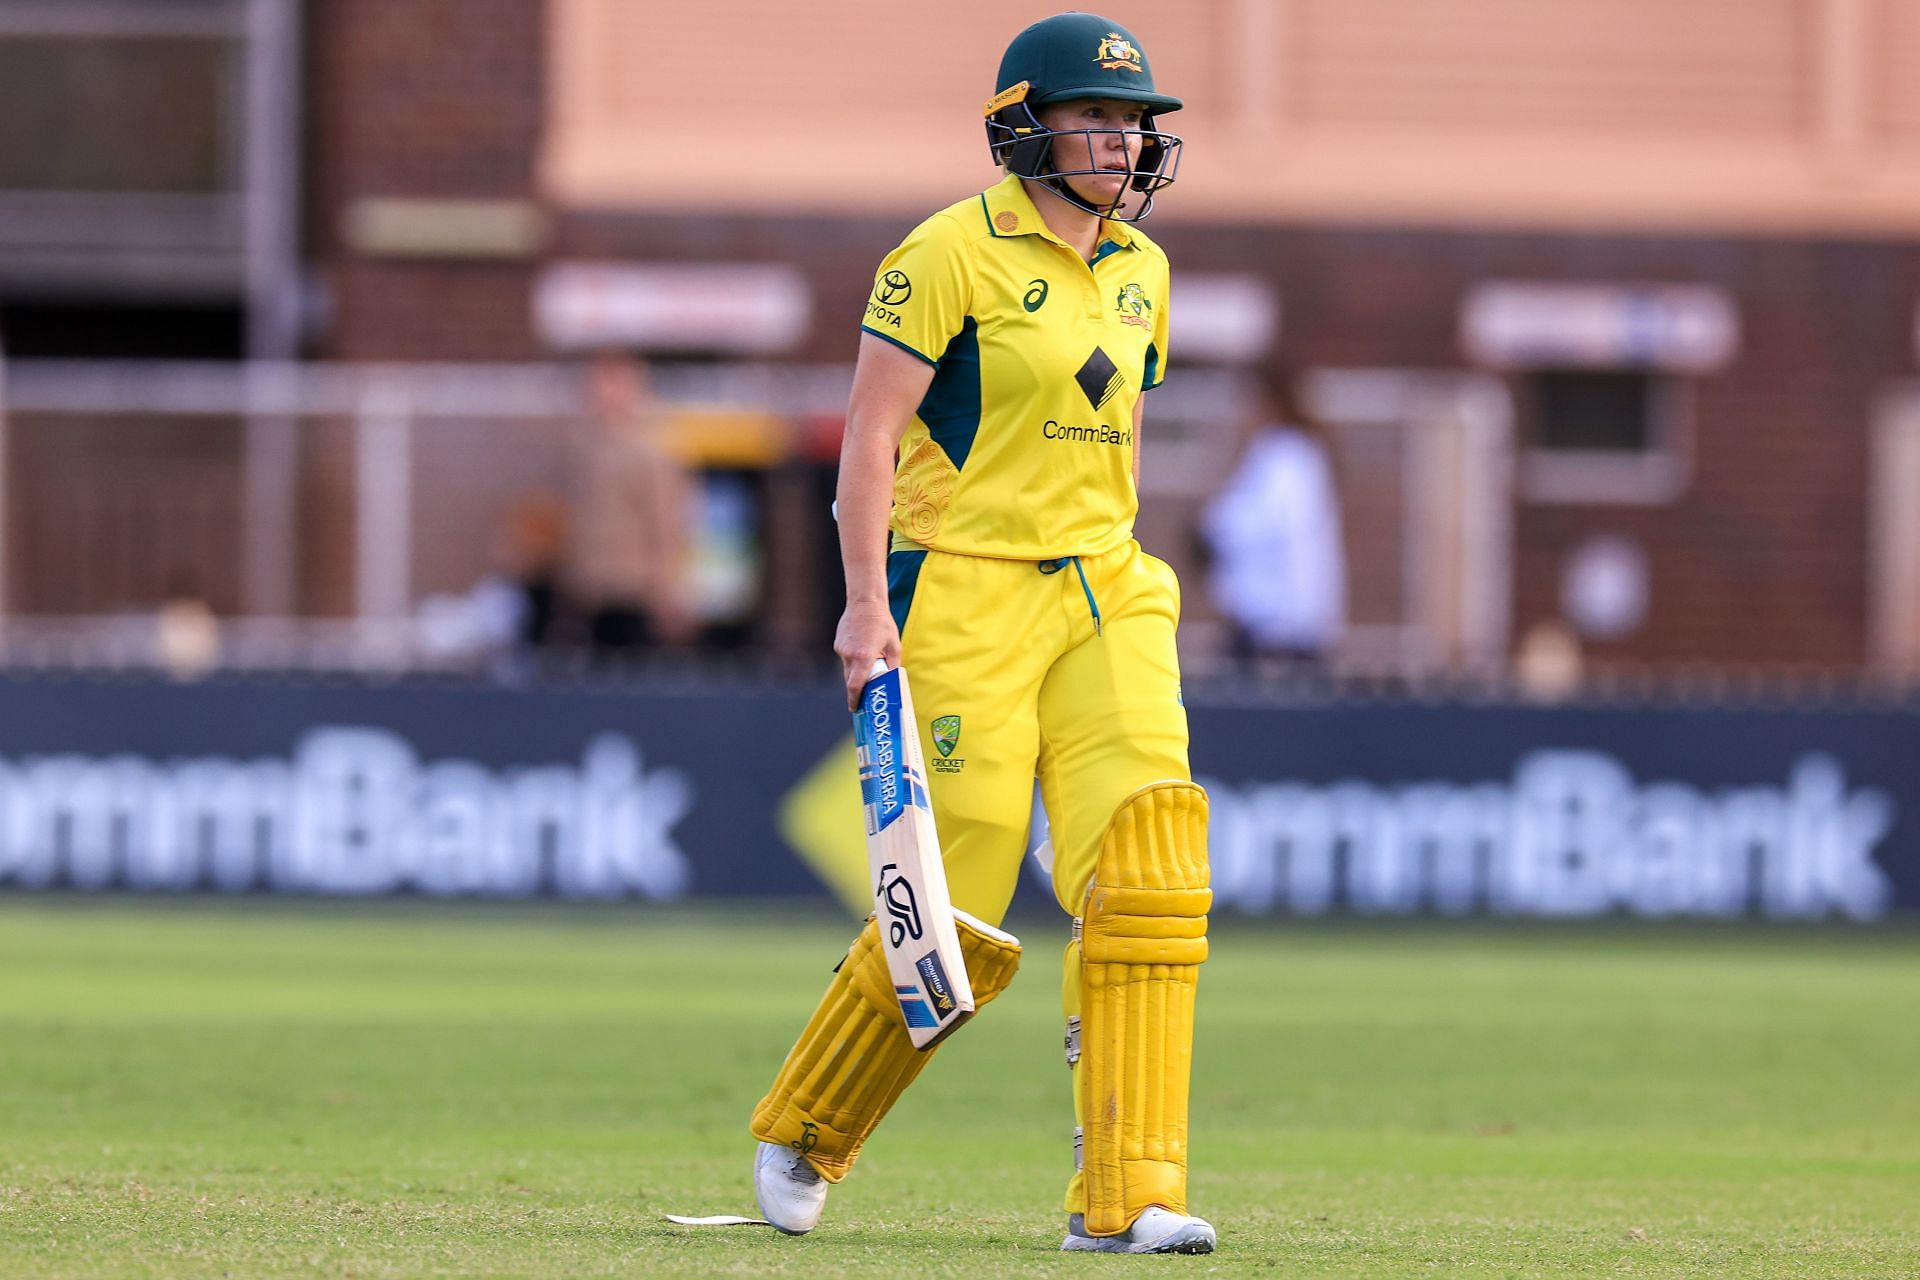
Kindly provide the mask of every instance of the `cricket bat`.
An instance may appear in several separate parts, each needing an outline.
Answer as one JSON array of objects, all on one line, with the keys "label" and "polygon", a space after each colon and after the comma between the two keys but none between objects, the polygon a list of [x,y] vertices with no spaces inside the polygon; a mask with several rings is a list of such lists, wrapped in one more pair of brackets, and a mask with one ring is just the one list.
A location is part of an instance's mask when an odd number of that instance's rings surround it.
[{"label": "cricket bat", "polygon": [[876,661],[853,717],[876,915],[889,972],[912,1043],[917,1050],[929,1049],[973,1015],[975,1004],[956,931],[939,842],[927,792],[925,763],[906,673]]}]

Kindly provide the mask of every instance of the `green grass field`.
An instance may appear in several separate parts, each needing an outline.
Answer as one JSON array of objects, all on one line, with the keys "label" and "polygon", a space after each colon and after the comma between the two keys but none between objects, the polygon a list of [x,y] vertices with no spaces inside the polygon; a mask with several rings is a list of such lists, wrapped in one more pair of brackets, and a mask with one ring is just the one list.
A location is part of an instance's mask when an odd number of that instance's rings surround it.
[{"label": "green grass field", "polygon": [[1221,1229],[1212,1258],[1061,1256],[1058,1197],[1069,1161],[1066,1074],[1058,1053],[1058,924],[1024,920],[1029,967],[1011,993],[948,1047],[882,1130],[812,1236],[671,1227],[662,1212],[751,1212],[745,1118],[851,931],[833,919],[752,911],[0,899],[0,1277],[218,1276],[1083,1275],[1140,1269],[1284,1276],[1920,1276],[1920,934],[1887,931],[1222,926],[1204,979],[1195,1089],[1193,1204]]}]

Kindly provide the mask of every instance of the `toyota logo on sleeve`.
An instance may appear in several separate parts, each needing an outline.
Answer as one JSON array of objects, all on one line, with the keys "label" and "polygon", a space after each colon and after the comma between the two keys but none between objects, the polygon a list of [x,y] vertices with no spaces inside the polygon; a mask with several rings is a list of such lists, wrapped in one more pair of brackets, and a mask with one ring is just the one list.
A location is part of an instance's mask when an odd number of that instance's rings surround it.
[{"label": "toyota logo on sleeve", "polygon": [[911,296],[912,286],[909,277],[902,271],[895,269],[886,271],[877,281],[873,296],[875,301],[884,306],[896,306],[902,304]]}]

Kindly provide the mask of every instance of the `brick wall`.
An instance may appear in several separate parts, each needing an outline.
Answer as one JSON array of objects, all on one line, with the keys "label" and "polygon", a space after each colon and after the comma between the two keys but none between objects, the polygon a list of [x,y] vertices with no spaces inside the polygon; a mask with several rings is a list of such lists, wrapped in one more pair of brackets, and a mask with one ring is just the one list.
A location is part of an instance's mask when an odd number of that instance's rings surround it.
[{"label": "brick wall", "polygon": [[[1653,559],[1650,620],[1629,642],[1596,648],[1595,656],[1660,661],[1739,661],[1855,664],[1865,649],[1867,445],[1872,401],[1886,382],[1913,373],[1912,327],[1920,286],[1920,248],[1894,244],[1430,231],[1182,226],[1171,222],[1154,228],[1179,270],[1246,270],[1274,280],[1285,304],[1283,353],[1294,366],[1373,366],[1455,369],[1470,367],[1459,342],[1459,304],[1472,284],[1491,279],[1694,282],[1725,288],[1739,308],[1744,339],[1732,365],[1696,381],[1693,479],[1677,501],[1652,507],[1515,502],[1515,633],[1555,613],[1566,553],[1591,533],[1618,532],[1644,544]],[[562,249],[581,256],[655,258],[675,256],[805,261],[814,278],[821,325],[805,354],[812,359],[849,360],[872,266],[906,229],[905,220],[784,220],[732,217],[697,220],[600,214],[568,219]]]},{"label": "brick wall", "polygon": [[[1650,507],[1515,503],[1515,631],[1556,612],[1565,554],[1591,533],[1620,532],[1641,542],[1653,556],[1651,619],[1632,639],[1598,654],[1656,661],[1860,662],[1865,648],[1867,444],[1871,403],[1886,381],[1913,373],[1913,310],[1920,293],[1920,248],[1893,242],[1178,224],[1164,219],[1153,228],[1180,270],[1250,270],[1274,280],[1285,302],[1284,352],[1293,365],[1464,368],[1457,309],[1470,286],[1487,279],[1696,282],[1726,289],[1740,310],[1743,342],[1732,366],[1697,381],[1693,478],[1677,502]],[[517,359],[543,356],[530,329],[528,287],[538,264],[369,259],[350,254],[339,237],[340,209],[357,195],[533,197],[542,105],[542,7],[537,0],[321,0],[311,9],[309,254],[333,306],[318,355],[369,359]],[[813,279],[820,325],[802,357],[849,360],[872,266],[914,219],[650,214],[579,210],[560,212],[551,257],[802,262]],[[1354,564],[1355,575],[1389,573],[1389,565]]]},{"label": "brick wall", "polygon": [[545,5],[539,0],[319,0],[309,7],[307,246],[329,315],[316,353],[330,358],[519,359],[536,355],[525,298],[532,267],[526,263],[358,257],[343,243],[342,222],[351,201],[361,197],[524,198],[532,196],[543,105]]},{"label": "brick wall", "polygon": [[1747,240],[1425,233],[1282,232],[1226,250],[1208,233],[1170,236],[1184,265],[1225,266],[1242,252],[1278,279],[1286,305],[1285,347],[1298,364],[1462,365],[1457,329],[1458,302],[1474,281],[1496,278],[1700,282],[1726,289],[1739,308],[1744,339],[1732,365],[1696,381],[1693,479],[1677,501],[1652,507],[1516,503],[1514,620],[1518,629],[1557,612],[1560,574],[1568,550],[1593,532],[1622,532],[1647,546],[1653,563],[1648,624],[1625,645],[1599,647],[1597,655],[1664,661],[1725,660],[1853,664],[1865,649],[1868,437],[1873,400],[1887,380],[1911,374],[1914,307],[1920,292],[1920,253],[1908,246]]}]

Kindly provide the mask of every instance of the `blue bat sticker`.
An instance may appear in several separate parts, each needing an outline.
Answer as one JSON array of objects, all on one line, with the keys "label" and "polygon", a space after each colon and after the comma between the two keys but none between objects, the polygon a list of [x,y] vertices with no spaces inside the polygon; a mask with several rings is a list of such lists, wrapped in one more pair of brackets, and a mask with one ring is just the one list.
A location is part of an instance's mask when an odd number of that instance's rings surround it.
[{"label": "blue bat sticker", "polygon": [[872,836],[891,825],[910,806],[929,809],[925,783],[908,765],[900,734],[917,732],[915,726],[902,721],[901,671],[896,667],[870,680],[864,688],[859,708],[854,714],[855,738],[867,835]]}]

